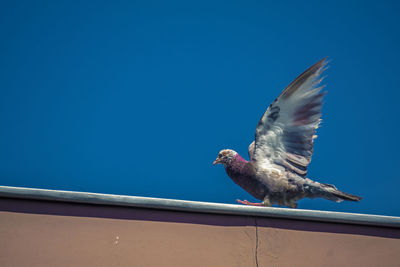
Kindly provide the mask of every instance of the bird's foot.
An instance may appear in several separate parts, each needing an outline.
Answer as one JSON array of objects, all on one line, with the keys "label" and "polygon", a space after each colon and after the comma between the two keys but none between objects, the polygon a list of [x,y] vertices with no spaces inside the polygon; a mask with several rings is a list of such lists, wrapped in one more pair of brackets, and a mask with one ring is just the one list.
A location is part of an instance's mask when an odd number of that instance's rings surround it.
[{"label": "bird's foot", "polygon": [[242,200],[244,201],[237,199],[236,201],[241,204],[255,206],[264,206],[263,203],[256,203],[250,202],[246,200]]}]

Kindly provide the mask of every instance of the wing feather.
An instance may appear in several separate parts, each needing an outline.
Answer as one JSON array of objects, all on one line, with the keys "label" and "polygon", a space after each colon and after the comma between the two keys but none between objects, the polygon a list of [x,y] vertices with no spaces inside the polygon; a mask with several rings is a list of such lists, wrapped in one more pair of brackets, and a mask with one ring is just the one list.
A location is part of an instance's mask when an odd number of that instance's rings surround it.
[{"label": "wing feather", "polygon": [[318,86],[322,80],[321,75],[324,70],[327,63],[325,58],[316,63],[296,78],[293,82],[288,85],[278,97],[269,107],[263,115],[256,128],[254,148],[250,144],[249,151],[251,160],[257,164],[257,166],[267,169],[272,168],[277,168],[283,170],[288,170],[296,173],[301,176],[305,177],[307,173],[307,168],[310,162],[313,151],[313,141],[316,137],[315,132],[319,125],[321,116],[322,99],[326,92],[321,92],[324,86]]}]

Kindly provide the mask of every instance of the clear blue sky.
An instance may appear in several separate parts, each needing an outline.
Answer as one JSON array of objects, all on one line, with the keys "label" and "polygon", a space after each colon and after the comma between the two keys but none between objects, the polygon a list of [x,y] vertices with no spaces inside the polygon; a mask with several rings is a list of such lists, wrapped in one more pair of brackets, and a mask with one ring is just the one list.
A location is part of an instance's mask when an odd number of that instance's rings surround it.
[{"label": "clear blue sky", "polygon": [[275,97],[299,74],[316,61],[328,55],[331,61],[325,82],[328,91],[323,109],[323,123],[315,143],[315,153],[309,169],[309,177],[322,182],[335,184],[341,190],[365,197],[360,203],[335,203],[324,200],[301,200],[298,208],[356,212],[400,216],[399,195],[400,179],[399,105],[400,93],[400,29],[399,4],[393,1],[197,1],[87,1],[3,1],[0,5],[0,163],[0,185],[83,191],[228,203],[235,203],[235,198],[255,200],[228,178],[222,166],[212,166],[219,149],[233,148],[247,158],[247,146],[253,140],[255,127],[261,115]]}]

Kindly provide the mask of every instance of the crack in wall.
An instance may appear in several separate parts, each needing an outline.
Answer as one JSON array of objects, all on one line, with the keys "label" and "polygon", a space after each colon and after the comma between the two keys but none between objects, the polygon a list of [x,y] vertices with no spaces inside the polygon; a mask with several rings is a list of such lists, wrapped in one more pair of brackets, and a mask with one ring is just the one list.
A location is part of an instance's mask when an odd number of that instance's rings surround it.
[{"label": "crack in wall", "polygon": [[258,260],[258,228],[257,219],[255,216],[255,222],[256,242],[255,255],[256,267],[259,267]]}]

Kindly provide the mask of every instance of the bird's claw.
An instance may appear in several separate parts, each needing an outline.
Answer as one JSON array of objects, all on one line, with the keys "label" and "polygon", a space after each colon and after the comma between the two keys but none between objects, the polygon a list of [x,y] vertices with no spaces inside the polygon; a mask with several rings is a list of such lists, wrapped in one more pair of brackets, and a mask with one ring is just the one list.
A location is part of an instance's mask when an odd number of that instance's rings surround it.
[{"label": "bird's claw", "polygon": [[263,206],[263,204],[261,203],[256,203],[250,202],[246,200],[242,200],[244,201],[237,199],[236,201],[241,204],[253,206]]}]

